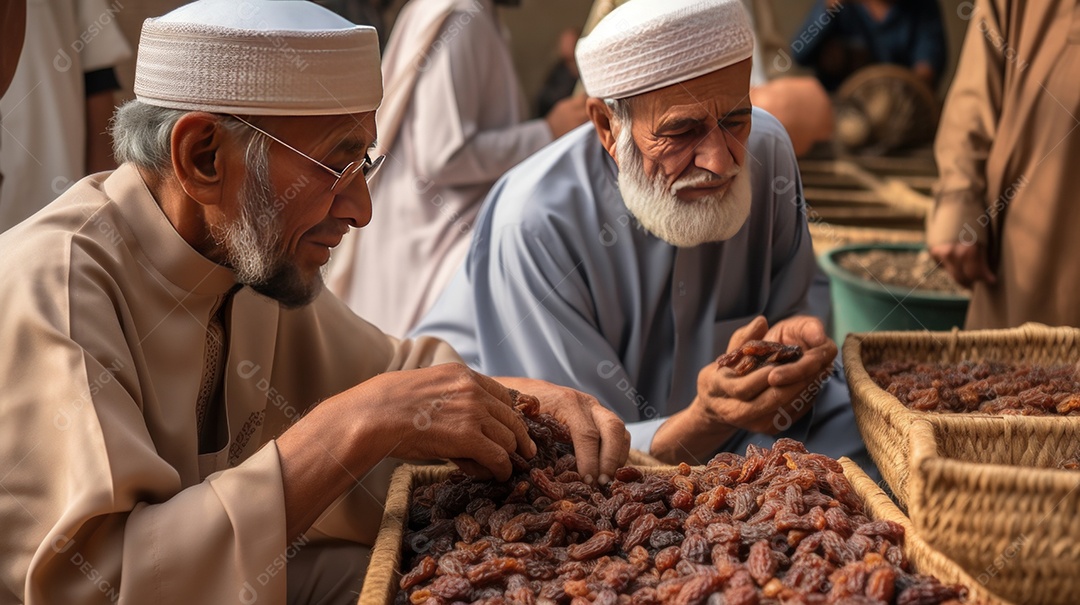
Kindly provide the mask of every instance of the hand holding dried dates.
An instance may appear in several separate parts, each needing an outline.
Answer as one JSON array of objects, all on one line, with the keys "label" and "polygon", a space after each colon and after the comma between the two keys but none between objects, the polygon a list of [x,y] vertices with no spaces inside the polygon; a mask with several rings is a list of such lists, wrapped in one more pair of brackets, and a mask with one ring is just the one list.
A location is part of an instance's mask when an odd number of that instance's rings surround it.
[{"label": "hand holding dried dates", "polygon": [[795,362],[802,358],[803,352],[802,348],[796,345],[786,345],[776,342],[757,340],[751,340],[734,350],[717,358],[717,369],[725,367],[732,368],[737,376],[744,376],[766,365],[780,365]]}]

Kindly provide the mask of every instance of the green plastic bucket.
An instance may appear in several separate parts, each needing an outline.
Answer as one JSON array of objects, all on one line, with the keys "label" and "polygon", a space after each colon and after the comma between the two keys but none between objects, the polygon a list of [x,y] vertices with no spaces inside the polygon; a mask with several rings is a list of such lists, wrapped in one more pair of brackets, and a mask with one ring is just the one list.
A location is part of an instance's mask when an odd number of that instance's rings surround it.
[{"label": "green plastic bucket", "polygon": [[835,260],[844,253],[880,250],[919,251],[925,248],[922,244],[881,243],[877,244],[855,244],[834,248],[819,256],[819,263],[830,279],[833,315],[833,337],[840,344],[848,333],[893,330],[949,330],[955,327],[963,327],[969,301],[968,296],[922,290],[912,290],[906,287],[887,285],[865,279],[841,267]]}]

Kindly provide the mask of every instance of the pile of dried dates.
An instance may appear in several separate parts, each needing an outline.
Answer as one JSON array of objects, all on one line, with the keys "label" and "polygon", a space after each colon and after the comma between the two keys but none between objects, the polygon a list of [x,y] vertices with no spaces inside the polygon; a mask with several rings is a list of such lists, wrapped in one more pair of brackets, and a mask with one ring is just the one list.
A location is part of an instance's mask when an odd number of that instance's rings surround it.
[{"label": "pile of dried dates", "polygon": [[1080,380],[1073,365],[1044,366],[1040,365],[966,361],[954,364],[884,361],[866,367],[871,379],[905,405],[916,410],[938,412],[977,412],[999,415],[1080,415]]},{"label": "pile of dried dates", "polygon": [[803,356],[803,349],[796,345],[786,345],[771,341],[751,340],[734,350],[717,358],[717,368],[730,367],[737,376],[744,376],[766,365],[779,365],[796,362]]},{"label": "pile of dried dates", "polygon": [[909,572],[901,548],[903,529],[892,521],[870,521],[838,461],[808,452],[799,442],[781,438],[771,450],[749,446],[746,457],[722,452],[704,467],[681,465],[675,470],[619,469],[612,484],[599,488],[584,483],[577,473],[567,428],[539,411],[534,398],[520,396],[517,404],[539,449],[532,461],[514,456],[515,473],[508,482],[478,481],[456,472],[440,483],[415,488],[402,550],[404,570],[396,603],[447,605],[454,603],[515,604],[558,603],[721,605],[842,603],[915,605],[953,602],[961,597],[961,589]]}]

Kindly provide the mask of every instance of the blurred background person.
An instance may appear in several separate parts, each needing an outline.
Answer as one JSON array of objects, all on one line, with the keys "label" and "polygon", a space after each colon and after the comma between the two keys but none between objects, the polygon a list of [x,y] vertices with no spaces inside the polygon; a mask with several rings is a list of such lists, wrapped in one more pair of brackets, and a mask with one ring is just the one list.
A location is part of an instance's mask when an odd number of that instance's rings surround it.
[{"label": "blurred background person", "polygon": [[955,77],[947,97],[935,146],[935,154],[940,171],[934,210],[928,221],[927,245],[960,284],[974,287],[966,323],[968,329],[1008,328],[1033,320],[1051,325],[1080,326],[1080,263],[1080,240],[1074,231],[1080,223],[1080,208],[1075,199],[1080,183],[1076,158],[1080,143],[1077,127],[1080,114],[1080,90],[1075,79],[1080,70],[1080,8],[1074,0],[1027,2],[1016,0],[978,0],[964,12],[971,18]]},{"label": "blurred background person", "polygon": [[874,64],[893,64],[911,69],[918,78],[933,91],[948,61],[941,11],[937,0],[817,0],[791,44],[792,56],[798,64],[811,68],[828,91],[836,91],[847,77],[863,67]]},{"label": "blurred background person", "polygon": [[0,231],[6,230],[39,210],[83,176],[117,167],[112,155],[112,142],[106,130],[115,107],[114,92],[121,89],[113,66],[131,56],[131,48],[116,23],[116,13],[124,8],[118,1],[108,5],[105,0],[42,0],[27,3],[26,36],[20,59],[9,90],[0,101],[0,113],[4,118],[0,148],[0,163],[6,176],[0,192]]},{"label": "blurred background person", "polygon": [[514,5],[515,0],[411,0],[398,16],[382,62],[386,96],[378,115],[378,151],[387,155],[384,168],[372,182],[372,195],[377,201],[369,231],[348,235],[333,263],[328,284],[358,314],[391,335],[404,335],[430,307],[465,256],[479,205],[494,182],[509,168],[586,120],[584,96],[569,98],[557,103],[543,119],[524,121],[525,101],[515,73],[503,27],[495,11],[496,4]]},{"label": "blurred background person", "polygon": [[559,35],[556,51],[559,58],[549,72],[537,96],[536,103],[536,115],[545,115],[550,112],[559,101],[573,94],[578,82],[579,74],[574,54],[574,50],[581,33],[580,28],[565,28]]}]

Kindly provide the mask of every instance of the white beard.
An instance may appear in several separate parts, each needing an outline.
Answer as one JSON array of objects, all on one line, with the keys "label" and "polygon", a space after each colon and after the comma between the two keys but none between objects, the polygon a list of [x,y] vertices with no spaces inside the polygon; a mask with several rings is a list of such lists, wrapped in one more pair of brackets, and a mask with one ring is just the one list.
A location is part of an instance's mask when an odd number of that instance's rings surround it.
[{"label": "white beard", "polygon": [[[719,177],[708,171],[696,168],[669,187],[665,185],[663,175],[659,173],[654,180],[646,175],[642,156],[630,135],[630,128],[625,126],[619,134],[616,152],[619,167],[618,182],[623,199],[628,209],[647,231],[672,245],[679,247],[692,247],[705,243],[730,239],[740,230],[749,215],[752,197],[750,170],[737,168],[730,174]],[[731,178],[727,191],[702,197],[690,202],[680,200],[675,193],[686,187],[699,185],[718,178]]]}]

